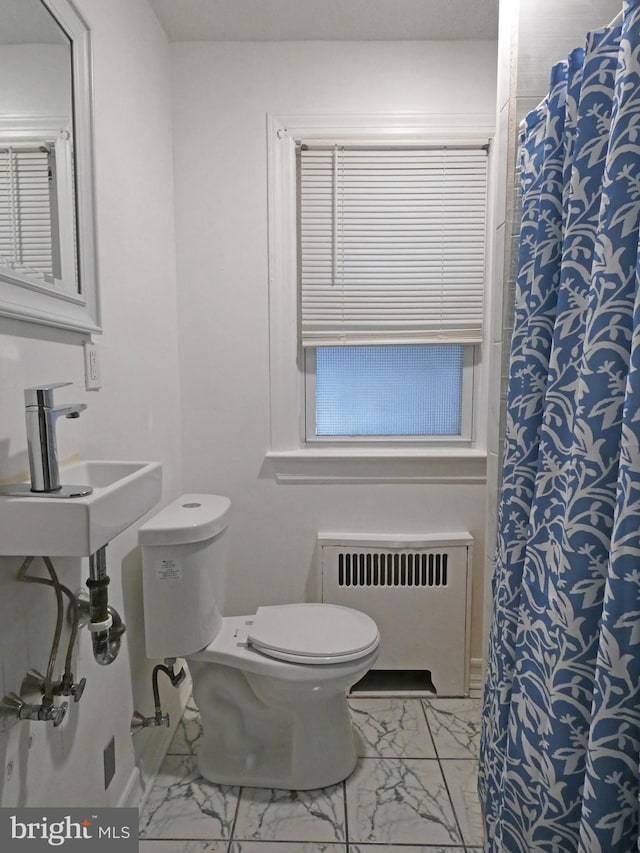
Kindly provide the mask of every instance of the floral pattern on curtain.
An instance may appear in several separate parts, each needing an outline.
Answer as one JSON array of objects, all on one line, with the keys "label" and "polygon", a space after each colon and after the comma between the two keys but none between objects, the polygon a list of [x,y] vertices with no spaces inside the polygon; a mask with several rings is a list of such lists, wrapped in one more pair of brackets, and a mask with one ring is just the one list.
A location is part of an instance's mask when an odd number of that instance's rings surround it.
[{"label": "floral pattern on curtain", "polygon": [[640,769],[640,351],[640,299],[637,294],[638,233],[640,225],[640,0],[627,0],[622,25],[589,33],[585,44],[552,69],[549,96],[525,121],[521,142],[522,212],[498,539],[492,584],[494,607],[485,690],[479,787],[485,820],[485,850],[494,853],[529,853],[533,851],[629,853],[638,846],[638,805]]}]

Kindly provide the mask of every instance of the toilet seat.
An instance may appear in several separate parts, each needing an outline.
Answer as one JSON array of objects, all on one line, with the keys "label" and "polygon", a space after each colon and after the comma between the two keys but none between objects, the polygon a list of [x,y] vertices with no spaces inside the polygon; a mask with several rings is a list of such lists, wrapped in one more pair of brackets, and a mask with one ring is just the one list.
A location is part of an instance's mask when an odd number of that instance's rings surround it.
[{"label": "toilet seat", "polygon": [[303,664],[326,664],[352,661],[364,656],[376,648],[379,642],[379,633],[375,622],[362,612],[338,605],[306,603],[260,607],[257,611],[247,637],[248,644],[263,654],[276,659]]}]

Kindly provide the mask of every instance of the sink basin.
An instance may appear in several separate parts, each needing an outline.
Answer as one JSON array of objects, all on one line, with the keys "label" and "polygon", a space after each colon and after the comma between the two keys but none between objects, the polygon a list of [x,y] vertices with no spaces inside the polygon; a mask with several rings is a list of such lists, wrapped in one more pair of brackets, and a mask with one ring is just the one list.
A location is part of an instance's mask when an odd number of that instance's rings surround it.
[{"label": "sink basin", "polygon": [[141,517],[160,500],[163,468],[159,462],[135,462],[90,460],[78,462],[60,470],[61,485],[84,485],[93,487],[91,494],[82,497],[58,498],[47,496],[0,496],[0,555],[75,556],[90,556]]}]

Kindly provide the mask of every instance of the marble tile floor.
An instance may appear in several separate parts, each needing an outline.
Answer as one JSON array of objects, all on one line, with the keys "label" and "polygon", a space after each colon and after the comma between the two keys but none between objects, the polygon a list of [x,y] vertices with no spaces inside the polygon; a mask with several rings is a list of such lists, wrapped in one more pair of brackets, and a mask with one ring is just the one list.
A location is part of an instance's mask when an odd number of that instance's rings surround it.
[{"label": "marble tile floor", "polygon": [[198,775],[195,756],[201,731],[197,709],[190,701],[140,817],[140,853],[393,853],[480,853],[482,846],[482,829],[476,786],[480,720],[480,700],[477,699],[350,698],[349,702],[356,730],[360,757],[358,767],[346,781],[328,788],[303,792],[222,786],[209,783]]}]

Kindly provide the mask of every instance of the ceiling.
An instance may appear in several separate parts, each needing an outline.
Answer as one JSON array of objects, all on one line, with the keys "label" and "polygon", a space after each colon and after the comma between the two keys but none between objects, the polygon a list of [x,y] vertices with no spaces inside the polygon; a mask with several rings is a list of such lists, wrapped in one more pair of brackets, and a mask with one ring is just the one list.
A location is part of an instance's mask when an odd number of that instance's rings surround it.
[{"label": "ceiling", "polygon": [[498,0],[149,0],[170,41],[250,41],[335,40],[364,41],[387,40],[410,40],[497,39],[498,19]]}]

